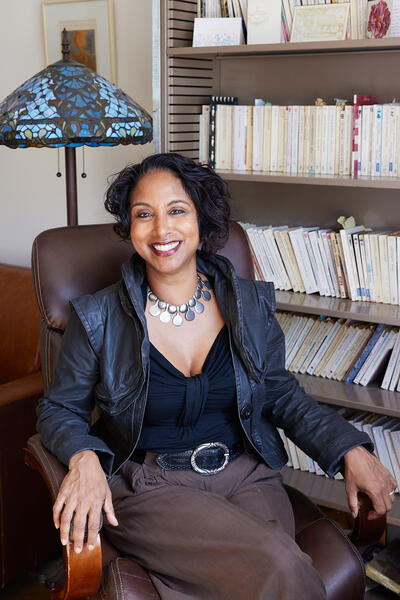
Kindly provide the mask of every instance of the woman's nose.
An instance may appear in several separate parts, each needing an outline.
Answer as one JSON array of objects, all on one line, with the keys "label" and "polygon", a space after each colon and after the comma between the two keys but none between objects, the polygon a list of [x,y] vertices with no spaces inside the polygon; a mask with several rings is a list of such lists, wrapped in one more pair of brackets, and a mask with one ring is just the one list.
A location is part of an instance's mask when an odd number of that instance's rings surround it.
[{"label": "woman's nose", "polygon": [[154,228],[156,232],[160,238],[168,234],[171,228],[170,227],[170,219],[165,215],[161,215],[156,217],[154,221]]}]

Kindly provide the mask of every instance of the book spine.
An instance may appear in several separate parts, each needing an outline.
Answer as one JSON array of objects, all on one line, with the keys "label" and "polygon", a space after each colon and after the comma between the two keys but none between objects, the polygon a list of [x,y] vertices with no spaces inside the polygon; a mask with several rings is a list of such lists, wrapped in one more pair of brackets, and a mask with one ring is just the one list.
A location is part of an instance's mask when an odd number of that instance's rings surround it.
[{"label": "book spine", "polygon": [[278,149],[279,127],[279,117],[280,107],[275,105],[272,106],[271,123],[271,159],[270,168],[271,172],[277,172],[278,168]]},{"label": "book spine", "polygon": [[255,171],[261,171],[263,166],[263,149],[264,143],[263,137],[264,123],[264,106],[254,106],[253,109],[253,162],[252,169]]},{"label": "book spine", "polygon": [[300,106],[292,106],[292,118],[291,141],[291,166],[290,171],[291,175],[297,175],[298,171],[299,151],[299,122],[300,116],[299,114],[300,110]]},{"label": "book spine", "polygon": [[272,107],[270,104],[264,106],[263,131],[263,165],[262,170],[270,172],[271,168],[271,121]]},{"label": "book spine", "polygon": [[286,142],[284,152],[285,158],[285,162],[284,171],[289,175],[291,171],[291,167],[292,137],[293,113],[293,106],[287,106],[286,109],[285,120],[286,118]]}]

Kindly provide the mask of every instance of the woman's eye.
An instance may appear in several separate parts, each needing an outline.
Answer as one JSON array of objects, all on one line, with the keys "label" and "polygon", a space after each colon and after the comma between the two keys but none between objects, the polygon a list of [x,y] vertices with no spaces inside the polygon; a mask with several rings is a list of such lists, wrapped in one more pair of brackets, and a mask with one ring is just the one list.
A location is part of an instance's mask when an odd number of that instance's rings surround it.
[{"label": "woman's eye", "polygon": [[142,212],[137,214],[136,216],[139,218],[146,218],[150,216],[151,214],[150,212],[146,211],[147,212]]},{"label": "woman's eye", "polygon": [[178,208],[171,210],[171,214],[175,215],[176,214],[181,214],[185,212],[183,211],[185,210]]}]

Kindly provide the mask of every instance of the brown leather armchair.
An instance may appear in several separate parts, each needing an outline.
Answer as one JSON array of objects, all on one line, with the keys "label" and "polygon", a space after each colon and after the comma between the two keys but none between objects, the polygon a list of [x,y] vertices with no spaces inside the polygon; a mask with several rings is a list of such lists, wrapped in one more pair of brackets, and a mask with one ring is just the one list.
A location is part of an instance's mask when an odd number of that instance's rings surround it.
[{"label": "brown leather armchair", "polygon": [[[31,269],[0,263],[0,485],[0,588],[34,566],[50,552],[48,537],[42,549],[37,545],[38,536],[50,536],[56,541],[54,533],[49,526],[51,507],[44,485],[23,463],[22,450],[28,436],[34,433],[36,420],[35,409],[37,401],[44,391],[40,369],[39,335],[40,315],[34,292]],[[27,489],[32,501],[27,506],[26,499]]]},{"label": "brown leather armchair", "polygon": [[[69,315],[68,300],[86,293],[91,293],[116,281],[120,275],[120,265],[132,252],[130,244],[120,241],[114,233],[111,225],[90,225],[86,226],[54,229],[43,232],[36,238],[33,248],[33,269],[35,286],[42,317],[41,343],[44,384],[46,389],[53,373],[62,335]],[[287,487],[294,510],[296,523],[296,539],[301,548],[311,556],[325,583],[329,600],[361,600],[364,596],[364,570],[360,556],[339,527],[323,515],[319,508],[298,491]],[[64,551],[66,579],[63,587],[53,590],[53,599],[83,598],[89,596],[97,598],[136,600],[154,600],[159,597],[145,571],[131,560],[120,557],[103,536],[100,543],[90,553],[85,546],[81,554],[75,555],[68,544]],[[67,469],[41,445],[39,437],[35,436],[28,441],[26,460],[29,465],[39,470],[45,479],[54,499]],[[230,258],[240,275],[252,278],[252,263],[248,244],[243,231],[236,223],[232,223],[228,242],[221,253]],[[102,565],[109,567],[99,592]],[[379,531],[384,525],[383,521],[373,523]]]}]

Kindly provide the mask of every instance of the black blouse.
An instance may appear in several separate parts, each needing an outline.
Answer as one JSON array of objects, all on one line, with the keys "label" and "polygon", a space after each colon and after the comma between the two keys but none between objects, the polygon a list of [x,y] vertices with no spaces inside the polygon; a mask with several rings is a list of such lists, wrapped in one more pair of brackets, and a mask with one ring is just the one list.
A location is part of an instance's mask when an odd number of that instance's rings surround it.
[{"label": "black blouse", "polygon": [[231,446],[241,438],[241,431],[237,411],[235,378],[230,354],[228,330],[226,324],[218,334],[205,360],[201,373],[188,378],[169,362],[154,345],[150,343],[150,374],[148,395],[142,430],[137,449],[161,452],[170,452],[187,450],[206,442],[220,441]]}]

